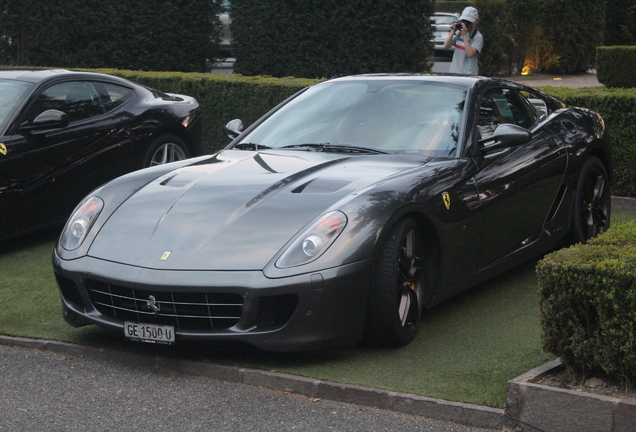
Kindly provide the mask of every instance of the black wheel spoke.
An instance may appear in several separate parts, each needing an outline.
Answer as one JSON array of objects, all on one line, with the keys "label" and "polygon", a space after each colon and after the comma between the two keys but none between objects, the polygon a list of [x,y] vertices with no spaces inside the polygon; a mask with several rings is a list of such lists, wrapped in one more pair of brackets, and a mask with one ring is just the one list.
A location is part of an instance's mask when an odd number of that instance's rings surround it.
[{"label": "black wheel spoke", "polygon": [[599,175],[594,186],[593,196],[592,203],[597,204],[598,204],[600,200],[601,200],[604,194],[605,186],[605,180],[602,175]]},{"label": "black wheel spoke", "polygon": [[597,233],[597,227],[594,221],[593,215],[592,211],[588,213],[587,222],[587,238],[593,238]]}]

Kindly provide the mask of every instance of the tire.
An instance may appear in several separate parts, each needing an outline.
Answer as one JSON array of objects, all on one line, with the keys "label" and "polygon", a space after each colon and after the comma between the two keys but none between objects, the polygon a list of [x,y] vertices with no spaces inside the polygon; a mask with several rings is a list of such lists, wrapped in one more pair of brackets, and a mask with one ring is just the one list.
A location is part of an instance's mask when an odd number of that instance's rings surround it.
[{"label": "tire", "polygon": [[365,341],[373,345],[393,347],[405,346],[413,340],[420,323],[424,295],[426,274],[425,255],[426,251],[419,228],[413,219],[405,218],[397,223],[391,230],[380,250],[377,258],[374,278],[371,288],[365,333]]},{"label": "tire", "polygon": [[592,156],[587,159],[580,173],[577,185],[571,220],[570,240],[574,243],[585,243],[590,239],[607,230],[610,224],[611,202],[611,188],[608,174],[604,165],[598,158]]},{"label": "tire", "polygon": [[144,158],[143,167],[148,167],[186,159],[190,157],[190,151],[182,139],[175,135],[171,134],[164,134],[155,139],[150,146]]}]

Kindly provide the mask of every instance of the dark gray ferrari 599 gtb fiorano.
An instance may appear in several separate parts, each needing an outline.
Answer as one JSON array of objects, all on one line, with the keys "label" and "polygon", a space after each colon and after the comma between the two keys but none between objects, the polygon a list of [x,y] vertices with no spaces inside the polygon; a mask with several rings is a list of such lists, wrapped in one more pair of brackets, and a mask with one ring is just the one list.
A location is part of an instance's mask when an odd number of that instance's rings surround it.
[{"label": "dark gray ferrari 599 gtb fiorano", "polygon": [[125,175],[96,190],[78,206],[65,227],[54,253],[54,266],[66,320],[74,326],[96,324],[117,330],[131,340],[170,344],[181,340],[242,341],[267,350],[298,350],[356,343],[364,338],[381,345],[402,347],[414,339],[423,311],[457,293],[566,242],[584,242],[609,227],[611,154],[602,137],[605,124],[596,112],[570,107],[535,89],[504,80],[474,77],[422,75],[370,75],[341,78],[316,84],[291,97],[244,131],[238,119],[227,124],[226,132],[236,139],[225,149],[213,155],[153,167]]}]

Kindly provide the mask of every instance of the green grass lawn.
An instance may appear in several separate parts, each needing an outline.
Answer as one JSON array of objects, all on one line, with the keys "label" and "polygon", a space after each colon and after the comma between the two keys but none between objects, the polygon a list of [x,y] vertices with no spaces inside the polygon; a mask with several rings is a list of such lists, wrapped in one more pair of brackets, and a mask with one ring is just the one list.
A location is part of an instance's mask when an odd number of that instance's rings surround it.
[{"label": "green grass lawn", "polygon": [[[541,352],[538,298],[534,268],[536,261],[530,262],[493,280],[472,289],[434,308],[426,313],[416,339],[409,346],[398,349],[381,349],[362,346],[303,353],[266,353],[248,346],[229,344],[181,344],[174,347],[159,347],[125,342],[122,336],[91,326],[75,329],[66,324],[61,317],[61,306],[50,263],[56,232],[48,232],[19,240],[19,244],[0,244],[0,302],[3,306],[0,318],[0,334],[33,338],[50,339],[89,345],[117,348],[133,352],[158,354],[289,373],[301,376],[367,386],[454,401],[504,408],[507,381],[551,359],[550,355]],[[636,218],[634,214],[615,211],[612,217],[613,223],[622,222]]]}]

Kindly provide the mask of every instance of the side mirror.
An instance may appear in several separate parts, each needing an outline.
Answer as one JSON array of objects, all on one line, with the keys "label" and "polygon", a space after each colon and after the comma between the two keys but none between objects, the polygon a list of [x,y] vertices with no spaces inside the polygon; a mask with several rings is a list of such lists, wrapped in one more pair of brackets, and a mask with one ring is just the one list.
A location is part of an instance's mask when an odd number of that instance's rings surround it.
[{"label": "side mirror", "polygon": [[493,151],[528,143],[532,138],[532,133],[528,130],[519,126],[511,124],[500,124],[495,130],[492,136],[478,141],[478,144],[482,147],[482,151],[487,154]]},{"label": "side mirror", "polygon": [[533,107],[537,110],[538,116],[538,120],[541,121],[548,117],[548,108],[546,102],[542,99],[537,99],[531,98],[527,100],[533,105]]},{"label": "side mirror", "polygon": [[243,122],[239,119],[234,119],[227,123],[224,129],[226,136],[232,140],[236,138],[244,131],[244,127]]},{"label": "side mirror", "polygon": [[31,124],[23,124],[20,128],[21,131],[34,131],[48,129],[68,127],[69,122],[68,115],[62,111],[51,109],[43,112],[36,117]]}]

